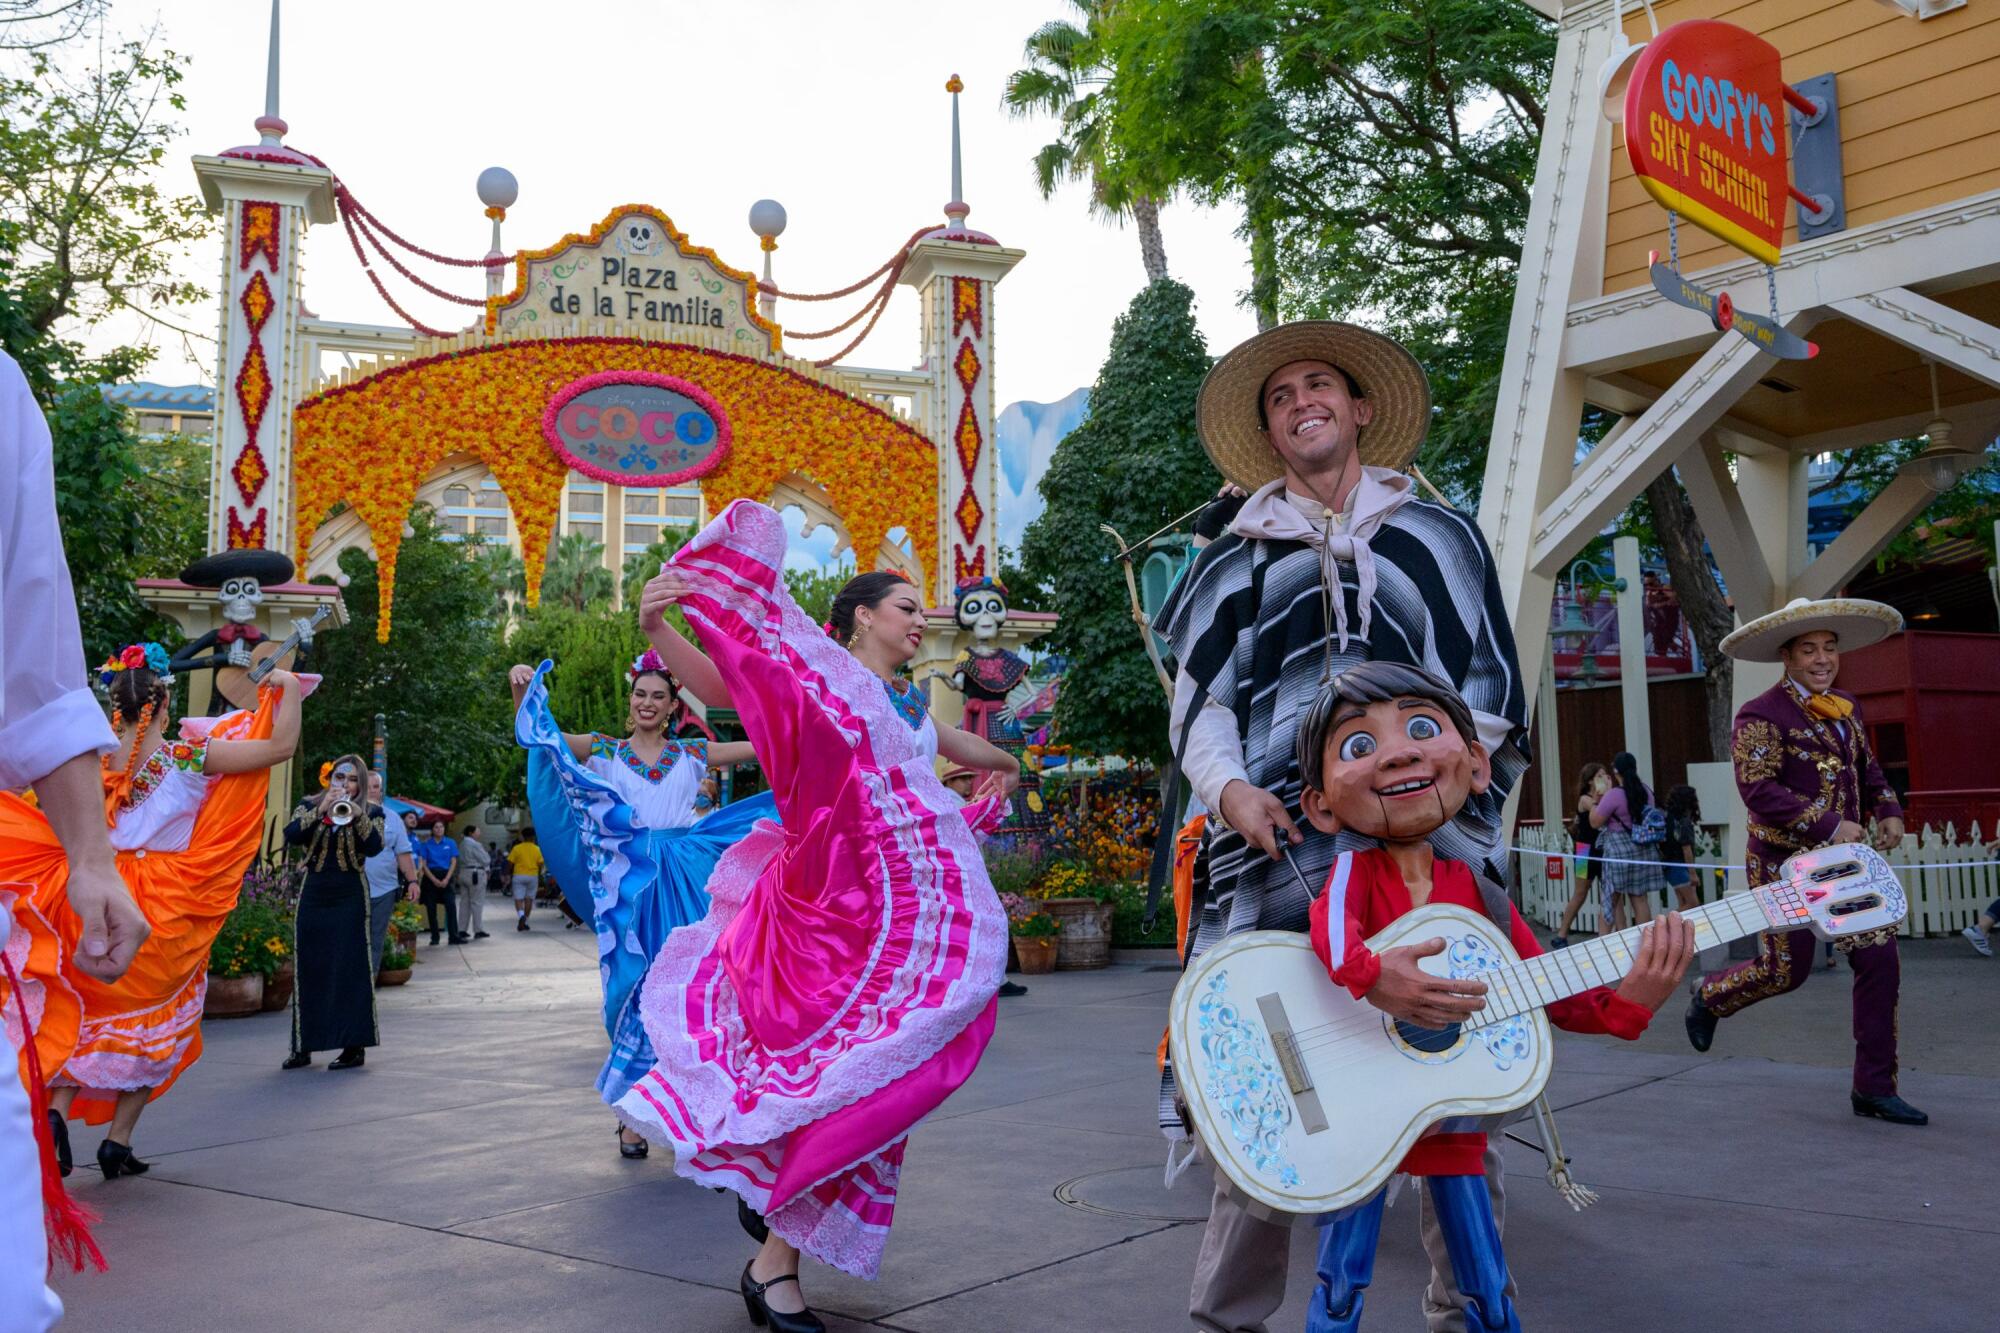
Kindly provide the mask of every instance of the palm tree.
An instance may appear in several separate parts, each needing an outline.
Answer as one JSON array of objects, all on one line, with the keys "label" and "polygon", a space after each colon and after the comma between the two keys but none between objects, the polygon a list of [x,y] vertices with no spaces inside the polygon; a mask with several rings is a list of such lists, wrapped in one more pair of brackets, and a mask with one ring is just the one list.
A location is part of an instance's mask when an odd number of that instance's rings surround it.
[{"label": "palm tree", "polygon": [[509,620],[525,594],[525,570],[521,557],[504,542],[492,540],[481,540],[475,537],[465,545],[479,580],[488,588],[494,602],[497,617],[503,621]]},{"label": "palm tree", "polygon": [[663,528],[660,536],[644,550],[627,556],[623,564],[620,579],[623,607],[629,611],[636,611],[644,584],[660,572],[660,566],[686,542],[690,534],[683,529]]},{"label": "palm tree", "polygon": [[580,613],[609,606],[617,585],[612,573],[604,564],[604,546],[581,533],[569,533],[559,538],[547,556],[541,587],[542,603],[564,605]]},{"label": "palm tree", "polygon": [[1041,25],[1023,44],[1028,65],[1009,76],[1002,100],[1015,118],[1046,114],[1059,122],[1058,140],[1043,147],[1032,160],[1037,184],[1046,199],[1066,181],[1081,180],[1090,184],[1092,213],[1118,218],[1129,215],[1135,223],[1149,283],[1166,277],[1168,269],[1159,219],[1160,196],[1133,188],[1111,170],[1109,72],[1097,59],[1094,38],[1113,0],[1071,0],[1083,19],[1083,26],[1059,19]]}]

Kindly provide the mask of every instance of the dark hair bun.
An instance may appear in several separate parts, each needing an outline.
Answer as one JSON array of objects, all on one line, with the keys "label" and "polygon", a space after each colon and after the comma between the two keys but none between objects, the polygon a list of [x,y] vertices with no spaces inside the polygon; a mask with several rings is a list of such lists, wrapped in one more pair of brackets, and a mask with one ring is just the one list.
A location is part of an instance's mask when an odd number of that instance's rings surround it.
[{"label": "dark hair bun", "polygon": [[872,571],[856,575],[846,583],[835,597],[827,624],[832,637],[844,646],[850,643],[855,629],[855,617],[859,609],[874,609],[894,591],[914,588],[909,580],[899,573],[891,571]]}]

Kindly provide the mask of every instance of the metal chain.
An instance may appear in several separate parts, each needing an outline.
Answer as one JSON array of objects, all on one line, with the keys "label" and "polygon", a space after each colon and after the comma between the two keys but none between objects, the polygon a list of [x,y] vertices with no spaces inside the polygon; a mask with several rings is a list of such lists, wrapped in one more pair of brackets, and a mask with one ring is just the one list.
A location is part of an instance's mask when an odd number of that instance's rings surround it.
[{"label": "metal chain", "polygon": [[1670,266],[1675,273],[1679,275],[1677,213],[1670,209],[1669,214]]},{"label": "metal chain", "polygon": [[1778,300],[1775,280],[1776,266],[1767,264],[1765,267],[1770,313],[1773,323],[1777,324],[1779,320],[1779,313]]}]

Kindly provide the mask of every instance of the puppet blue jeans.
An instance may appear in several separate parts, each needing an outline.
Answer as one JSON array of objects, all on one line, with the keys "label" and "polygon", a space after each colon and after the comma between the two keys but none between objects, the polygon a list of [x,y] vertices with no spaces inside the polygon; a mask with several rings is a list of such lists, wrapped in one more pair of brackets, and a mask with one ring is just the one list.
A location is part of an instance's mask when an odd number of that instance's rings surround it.
[{"label": "puppet blue jeans", "polygon": [[[1427,1177],[1425,1181],[1450,1258],[1454,1280],[1466,1299],[1467,1326],[1471,1333],[1520,1333],[1520,1324],[1506,1292],[1509,1278],[1483,1175]],[[1365,1291],[1371,1282],[1387,1188],[1363,1203],[1319,1220],[1318,1280],[1308,1311],[1306,1333],[1353,1333],[1360,1329]]]}]

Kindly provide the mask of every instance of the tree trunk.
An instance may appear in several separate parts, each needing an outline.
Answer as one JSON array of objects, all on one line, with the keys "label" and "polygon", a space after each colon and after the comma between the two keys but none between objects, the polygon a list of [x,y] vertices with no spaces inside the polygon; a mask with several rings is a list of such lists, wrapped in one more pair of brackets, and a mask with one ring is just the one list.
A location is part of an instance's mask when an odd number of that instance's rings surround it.
[{"label": "tree trunk", "polygon": [[1277,245],[1269,224],[1257,221],[1254,212],[1249,223],[1252,279],[1249,297],[1260,333],[1274,329],[1279,322],[1278,302]]},{"label": "tree trunk", "polygon": [[1655,529],[1682,612],[1689,625],[1706,669],[1707,718],[1712,760],[1721,761],[1729,758],[1733,710],[1733,662],[1720,651],[1720,642],[1734,627],[1734,617],[1712,570],[1701,524],[1671,467],[1655,478],[1647,487]]},{"label": "tree trunk", "polygon": [[1160,223],[1158,201],[1142,194],[1133,200],[1130,211],[1135,222],[1142,253],[1142,259],[1149,284],[1165,278],[1169,273]]}]

